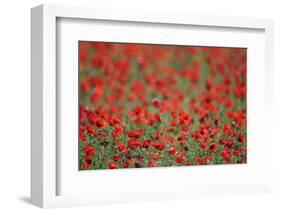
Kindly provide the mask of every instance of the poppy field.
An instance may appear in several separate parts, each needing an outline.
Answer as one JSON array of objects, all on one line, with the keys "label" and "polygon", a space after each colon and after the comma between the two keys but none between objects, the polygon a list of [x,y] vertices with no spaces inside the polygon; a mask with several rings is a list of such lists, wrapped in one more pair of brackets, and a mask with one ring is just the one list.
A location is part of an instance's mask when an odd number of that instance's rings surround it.
[{"label": "poppy field", "polygon": [[247,122],[246,101],[247,87],[246,83],[247,49],[241,48],[200,47],[176,45],[136,44],[79,41],[79,154],[79,170],[161,167],[227,164],[241,164],[247,162]]}]

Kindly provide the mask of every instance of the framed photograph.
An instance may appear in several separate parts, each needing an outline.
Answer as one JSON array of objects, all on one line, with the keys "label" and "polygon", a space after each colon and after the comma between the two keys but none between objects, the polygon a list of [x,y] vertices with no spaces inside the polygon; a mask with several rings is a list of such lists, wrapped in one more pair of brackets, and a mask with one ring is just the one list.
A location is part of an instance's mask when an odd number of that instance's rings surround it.
[{"label": "framed photograph", "polygon": [[272,109],[273,47],[273,21],[269,19],[205,16],[181,14],[165,14],[140,11],[105,10],[94,8],[43,5],[31,9],[32,73],[32,100],[31,195],[32,203],[43,208],[50,207],[101,204],[100,203],[135,202],[149,200],[182,199],[190,197],[236,195],[271,192],[271,175],[270,152],[272,139],[271,128]]}]

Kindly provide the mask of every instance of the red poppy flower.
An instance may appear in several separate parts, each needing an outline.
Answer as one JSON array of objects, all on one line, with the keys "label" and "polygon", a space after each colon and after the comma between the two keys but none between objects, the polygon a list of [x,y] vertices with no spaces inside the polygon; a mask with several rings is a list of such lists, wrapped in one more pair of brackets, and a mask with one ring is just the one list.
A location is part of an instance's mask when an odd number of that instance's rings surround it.
[{"label": "red poppy flower", "polygon": [[182,156],[181,157],[177,157],[176,160],[177,163],[182,164],[185,162],[186,158]]},{"label": "red poppy flower", "polygon": [[128,132],[127,135],[131,138],[139,138],[142,134],[143,136],[144,130],[142,129],[140,130],[133,130]]},{"label": "red poppy flower", "polygon": [[91,135],[95,137],[98,137],[98,135],[94,130],[92,125],[87,125],[87,132]]},{"label": "red poppy flower", "polygon": [[210,128],[209,131],[210,136],[215,136],[217,134],[218,130],[215,128]]},{"label": "red poppy flower", "polygon": [[109,162],[108,164],[108,168],[111,169],[116,169],[117,168],[117,164],[114,162]]},{"label": "red poppy flower", "polygon": [[103,88],[99,87],[95,87],[92,92],[92,93],[89,98],[91,103],[95,104],[96,103],[100,100],[103,95]]},{"label": "red poppy flower", "polygon": [[90,90],[90,86],[87,80],[83,80],[82,82],[81,80],[81,91],[84,93],[88,93]]},{"label": "red poppy flower", "polygon": [[87,127],[87,131],[91,134],[95,133],[94,132],[94,130],[92,126],[92,125],[88,125]]},{"label": "red poppy flower", "polygon": [[124,162],[123,166],[124,168],[128,168],[131,164],[131,161],[127,160],[129,161]]},{"label": "red poppy flower", "polygon": [[211,155],[207,155],[206,158],[206,162],[208,163],[213,160],[213,157]]},{"label": "red poppy flower", "polygon": [[171,120],[169,125],[175,127],[179,124],[178,123],[176,120],[172,120],[172,122]]},{"label": "red poppy flower", "polygon": [[179,140],[178,141],[181,145],[186,146],[187,145],[187,141],[185,140],[181,137],[177,139]]},{"label": "red poppy flower", "polygon": [[220,121],[218,118],[214,120],[215,125],[218,126]]},{"label": "red poppy flower", "polygon": [[92,59],[92,65],[94,68],[98,68],[102,66],[103,64],[103,58],[99,56],[96,56],[96,57]]},{"label": "red poppy flower", "polygon": [[83,150],[84,153],[88,155],[92,155],[96,152],[96,148],[92,146],[89,144],[85,144]]},{"label": "red poppy flower", "polygon": [[201,157],[197,156],[196,158],[196,162],[199,164],[204,164],[204,159]]},{"label": "red poppy flower", "polygon": [[104,119],[100,118],[96,118],[94,121],[95,125],[99,128],[103,129],[106,128],[107,125]]},{"label": "red poppy flower", "polygon": [[119,125],[124,125],[124,122],[119,118],[114,116],[113,118],[112,116],[111,123],[110,121],[111,125],[121,124]]},{"label": "red poppy flower", "polygon": [[239,156],[240,152],[237,150],[236,149],[233,153],[234,156]]},{"label": "red poppy flower", "polygon": [[224,134],[231,135],[232,135],[232,130],[230,124],[224,124],[223,126],[223,130]]},{"label": "red poppy flower", "polygon": [[179,119],[180,123],[182,124],[186,124],[187,123],[192,119],[190,115],[186,113],[181,113]]},{"label": "red poppy flower", "polygon": [[188,132],[182,131],[181,133],[183,137],[186,137],[184,138],[188,137]]},{"label": "red poppy flower", "polygon": [[144,118],[139,117],[135,119],[135,124],[138,125],[144,125],[148,124],[149,121],[148,120]]},{"label": "red poppy flower", "polygon": [[241,134],[239,135],[237,140],[242,143],[245,143],[246,139],[244,135]]},{"label": "red poppy flower", "polygon": [[212,144],[209,146],[209,150],[214,153],[216,153],[218,149],[218,148],[217,144]]},{"label": "red poppy flower", "polygon": [[80,141],[85,141],[86,140],[86,136],[84,132],[80,131],[79,137],[80,139]]},{"label": "red poppy flower", "polygon": [[155,132],[154,137],[155,139],[159,139],[160,135],[160,132]]},{"label": "red poppy flower", "polygon": [[158,99],[154,99],[153,98],[152,103],[156,108],[159,108],[160,106],[160,101]]},{"label": "red poppy flower", "polygon": [[229,149],[224,149],[221,153],[221,155],[224,159],[225,162],[229,162],[231,158],[230,151]]},{"label": "red poppy flower", "polygon": [[232,147],[234,144],[234,140],[232,139],[228,139],[227,141],[227,145],[230,147]]},{"label": "red poppy flower", "polygon": [[184,71],[184,73],[185,77],[191,81],[193,83],[197,83],[200,77],[200,73],[199,69],[194,69],[192,70],[188,70]]},{"label": "red poppy flower", "polygon": [[182,155],[186,155],[186,152],[188,152],[184,149],[180,151],[179,154]]},{"label": "red poppy flower", "polygon": [[208,147],[206,143],[202,142],[200,142],[200,147],[205,150],[207,150]]},{"label": "red poppy flower", "polygon": [[113,160],[116,161],[120,161],[121,160],[121,156],[113,156]]},{"label": "red poppy flower", "polygon": [[135,167],[138,168],[139,168],[143,167],[143,163],[139,161],[136,161],[135,163]]},{"label": "red poppy flower", "polygon": [[82,168],[85,169],[89,169],[89,168],[91,165],[86,162],[85,161],[82,165]]},{"label": "red poppy flower", "polygon": [[134,108],[131,114],[133,115],[131,116],[135,116],[140,117],[144,116],[145,112],[144,108],[140,107],[135,107],[137,108]]},{"label": "red poppy flower", "polygon": [[150,157],[155,160],[159,159],[159,158],[162,156],[158,153],[154,154],[151,154]]},{"label": "red poppy flower", "polygon": [[164,149],[164,144],[159,142],[160,141],[153,141],[155,142],[151,142],[151,145],[155,148],[161,151],[162,150]]},{"label": "red poppy flower", "polygon": [[123,144],[118,144],[117,147],[119,151],[124,151],[126,148],[127,147]]},{"label": "red poppy flower", "polygon": [[170,155],[175,155],[177,153],[177,149],[173,147],[170,147],[168,151]]},{"label": "red poppy flower", "polygon": [[140,145],[137,139],[134,138],[128,141],[128,145],[130,148],[135,150],[139,148]]},{"label": "red poppy flower", "polygon": [[148,163],[149,166],[152,167],[156,167],[157,166],[157,162],[154,160],[150,160]]},{"label": "red poppy flower", "polygon": [[183,140],[184,139],[183,136],[178,136],[177,139],[179,141]]},{"label": "red poppy flower", "polygon": [[123,135],[123,128],[120,126],[114,126],[113,129],[112,136],[114,137],[118,137],[122,135]]},{"label": "red poppy flower", "polygon": [[141,147],[146,148],[148,148],[151,142],[151,140],[149,139],[147,139],[145,140],[140,143]]},{"label": "red poppy flower", "polygon": [[92,165],[93,160],[91,155],[86,155],[85,158],[85,162],[90,165],[91,163]]}]

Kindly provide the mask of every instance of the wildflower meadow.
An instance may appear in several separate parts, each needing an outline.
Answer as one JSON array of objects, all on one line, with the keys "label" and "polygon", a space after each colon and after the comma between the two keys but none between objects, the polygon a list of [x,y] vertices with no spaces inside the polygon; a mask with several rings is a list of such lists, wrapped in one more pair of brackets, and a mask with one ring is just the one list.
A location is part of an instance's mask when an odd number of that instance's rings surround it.
[{"label": "wildflower meadow", "polygon": [[247,91],[246,73],[247,61],[247,48],[234,48],[202,47],[175,45],[139,44],[79,41],[79,142],[79,170],[135,168],[230,164],[241,164],[247,162],[247,113],[246,109]]}]

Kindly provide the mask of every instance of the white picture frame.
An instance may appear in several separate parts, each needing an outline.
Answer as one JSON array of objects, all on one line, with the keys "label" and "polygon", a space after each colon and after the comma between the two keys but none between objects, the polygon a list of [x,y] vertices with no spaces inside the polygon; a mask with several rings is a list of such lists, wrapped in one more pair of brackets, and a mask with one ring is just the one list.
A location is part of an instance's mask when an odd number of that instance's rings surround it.
[{"label": "white picture frame", "polygon": [[[166,14],[137,11],[128,11],[66,6],[42,5],[31,9],[31,54],[32,58],[31,93],[32,100],[31,107],[31,182],[31,199],[32,203],[43,208],[52,207],[70,206],[133,201],[176,199],[180,198],[204,196],[262,193],[271,191],[271,173],[270,152],[272,141],[271,126],[272,110],[273,54],[273,21],[269,19],[246,18],[236,17],[224,17],[178,14]],[[200,187],[199,183],[194,183],[194,188],[187,186],[181,190],[177,187],[165,189],[151,188],[154,193],[147,193],[146,198],[143,192],[133,197],[134,190],[120,191],[124,194],[110,193],[109,189],[97,195],[82,195],[85,191],[80,194],[61,194],[59,189],[61,184],[60,172],[59,159],[61,159],[57,144],[58,138],[57,126],[58,114],[58,89],[61,83],[57,77],[58,63],[58,34],[61,30],[58,23],[62,19],[71,21],[76,20],[85,20],[116,21],[121,27],[123,23],[135,23],[152,24],[156,26],[164,26],[168,29],[174,26],[196,26],[213,30],[220,29],[230,32],[242,30],[253,30],[262,33],[262,37],[256,41],[262,43],[263,56],[263,62],[260,74],[266,76],[265,80],[261,77],[257,79],[257,83],[263,82],[265,86],[259,89],[264,96],[264,109],[260,109],[261,114],[265,108],[267,113],[262,119],[266,125],[266,130],[263,135],[265,151],[264,156],[266,160],[261,168],[255,168],[258,174],[262,173],[265,175],[251,184],[241,181],[231,185],[227,183],[215,186],[208,185]],[[178,178],[173,174],[179,171],[185,172],[184,168],[168,168],[157,172],[159,176],[168,175],[172,178]],[[107,178],[118,176],[114,173],[106,173]],[[130,37],[119,37],[119,41],[127,41]],[[224,45],[240,45],[235,43],[226,41]],[[69,177],[70,183],[75,184],[75,178]],[[173,43],[172,37],[168,40],[161,41]],[[142,172],[146,175],[150,174],[152,170],[148,172]],[[251,105],[255,105],[253,96]],[[124,172],[120,177],[128,175]],[[80,180],[90,180],[88,177]],[[75,187],[71,190],[78,191]],[[210,172],[212,168],[205,170]],[[251,76],[250,81],[255,79]]]}]

